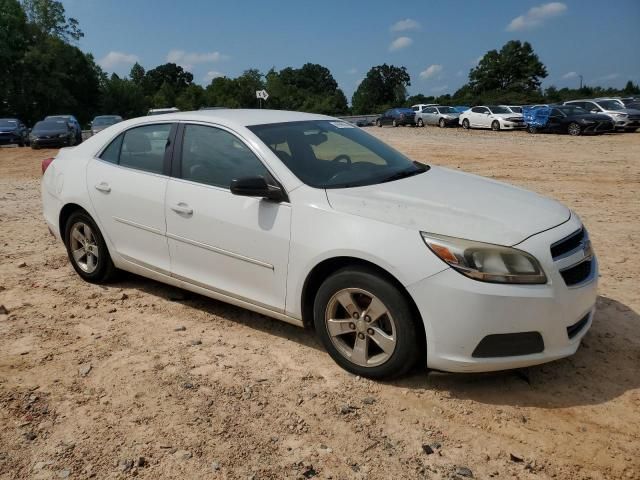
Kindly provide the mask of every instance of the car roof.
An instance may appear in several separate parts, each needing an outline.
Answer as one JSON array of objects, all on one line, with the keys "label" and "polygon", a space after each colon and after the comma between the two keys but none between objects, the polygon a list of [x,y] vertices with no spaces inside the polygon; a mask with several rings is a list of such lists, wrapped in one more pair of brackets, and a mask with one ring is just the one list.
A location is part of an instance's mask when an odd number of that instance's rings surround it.
[{"label": "car roof", "polygon": [[256,109],[217,109],[215,110],[204,110],[181,112],[176,112],[158,115],[142,117],[137,118],[135,123],[157,122],[162,120],[173,121],[198,121],[231,124],[238,126],[246,126],[300,121],[319,120],[328,120],[336,118],[330,116],[300,112],[280,110]]}]

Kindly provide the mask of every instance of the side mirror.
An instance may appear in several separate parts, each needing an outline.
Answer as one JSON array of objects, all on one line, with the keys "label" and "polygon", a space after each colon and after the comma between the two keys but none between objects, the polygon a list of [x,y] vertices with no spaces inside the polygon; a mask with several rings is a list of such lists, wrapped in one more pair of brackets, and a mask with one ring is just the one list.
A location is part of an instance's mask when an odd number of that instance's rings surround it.
[{"label": "side mirror", "polygon": [[256,197],[260,197],[275,201],[283,201],[287,199],[285,192],[283,191],[281,187],[268,184],[264,177],[258,176],[254,177],[244,177],[231,180],[230,190],[232,194],[240,196]]}]

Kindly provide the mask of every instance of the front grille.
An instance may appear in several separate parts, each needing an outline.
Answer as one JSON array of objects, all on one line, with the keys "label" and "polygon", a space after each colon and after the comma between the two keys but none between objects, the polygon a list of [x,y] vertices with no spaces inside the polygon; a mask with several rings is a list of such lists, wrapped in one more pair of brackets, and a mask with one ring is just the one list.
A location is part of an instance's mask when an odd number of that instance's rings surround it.
[{"label": "front grille", "polygon": [[551,245],[551,255],[554,260],[574,250],[580,246],[585,236],[585,232],[583,228],[579,229],[567,237]]},{"label": "front grille", "polygon": [[578,333],[580,333],[587,324],[589,320],[590,314],[587,314],[577,322],[571,326],[567,327],[567,332],[569,339],[573,339]]},{"label": "front grille", "polygon": [[586,260],[566,269],[559,271],[564,280],[567,286],[571,286],[576,285],[586,280],[590,276],[592,267],[593,260],[590,258]]},{"label": "front grille", "polygon": [[525,332],[502,334],[492,334],[484,337],[474,350],[471,357],[480,358],[505,357],[527,355],[543,352],[545,348],[543,338],[539,332],[531,331],[533,332]]}]

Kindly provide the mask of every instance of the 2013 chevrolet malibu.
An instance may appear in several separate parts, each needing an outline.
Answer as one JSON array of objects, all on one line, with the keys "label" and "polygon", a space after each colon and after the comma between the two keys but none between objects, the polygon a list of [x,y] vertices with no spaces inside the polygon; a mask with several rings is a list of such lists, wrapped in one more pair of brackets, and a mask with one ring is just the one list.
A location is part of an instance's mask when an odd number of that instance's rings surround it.
[{"label": "2013 chevrolet malibu", "polygon": [[120,268],[301,326],[312,324],[333,360],[352,373],[377,378],[402,374],[421,360],[430,368],[451,371],[490,371],[538,364],[573,354],[592,322],[596,297],[597,263],[586,231],[577,215],[559,203],[528,191],[472,175],[416,163],[357,127],[332,117],[292,112],[260,110],[212,110],[140,118],[118,123],[77,147],[62,149],[54,160],[43,161],[42,192],[44,215],[50,230],[65,243],[73,268],[88,282],[105,282]]}]

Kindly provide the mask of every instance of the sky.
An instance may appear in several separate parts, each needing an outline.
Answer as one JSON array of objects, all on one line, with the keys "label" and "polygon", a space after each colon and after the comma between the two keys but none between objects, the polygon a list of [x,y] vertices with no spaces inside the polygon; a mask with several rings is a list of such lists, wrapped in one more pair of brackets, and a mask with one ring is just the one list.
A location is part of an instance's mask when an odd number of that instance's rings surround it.
[{"label": "sky", "polygon": [[530,42],[549,72],[542,86],[578,87],[580,74],[585,84],[622,87],[628,79],[640,84],[640,0],[568,0],[557,2],[499,0],[435,1],[322,0],[237,1],[199,0],[62,0],[68,16],[77,18],[85,35],[77,46],[92,54],[105,71],[126,74],[137,60],[146,70],[169,61],[183,66],[194,74],[194,81],[206,86],[216,75],[235,77],[251,67],[266,72],[271,68],[298,67],[308,62],[327,66],[349,99],[370,67],[384,63],[406,67],[411,76],[410,94],[438,95],[453,92],[467,81],[469,71],[488,50],[497,49],[512,39]]}]

